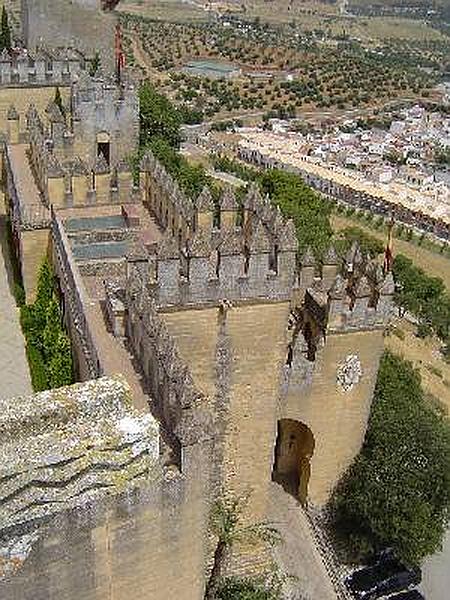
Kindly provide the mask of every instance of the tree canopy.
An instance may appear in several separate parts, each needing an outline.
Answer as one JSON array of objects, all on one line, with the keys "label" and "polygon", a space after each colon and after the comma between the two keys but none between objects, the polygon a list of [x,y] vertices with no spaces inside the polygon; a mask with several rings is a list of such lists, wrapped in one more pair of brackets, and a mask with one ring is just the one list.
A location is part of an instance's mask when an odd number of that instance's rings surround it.
[{"label": "tree canopy", "polygon": [[293,219],[296,229],[300,252],[304,252],[307,247],[311,247],[317,256],[321,257],[330,243],[333,233],[329,218],[331,210],[328,204],[323,200],[297,175],[277,169],[263,171],[258,179],[263,193],[267,193],[274,204],[278,206],[286,217]]},{"label": "tree canopy", "polygon": [[11,32],[10,30],[8,14],[4,5],[2,11],[1,19],[0,38],[0,51],[4,49],[10,50],[12,46]]},{"label": "tree canopy", "polygon": [[393,273],[397,285],[395,297],[397,304],[413,314],[423,323],[429,326],[444,343],[448,344],[450,340],[450,296],[446,293],[443,281],[436,277],[431,277],[413,263],[411,259],[400,254],[395,257],[393,264]]},{"label": "tree canopy", "polygon": [[418,563],[427,555],[434,553],[439,549],[448,524],[450,505],[450,427],[448,421],[434,410],[425,399],[419,374],[410,363],[386,351],[381,361],[367,433],[362,450],[337,487],[331,503],[337,532],[346,542],[351,557],[355,558],[383,547],[390,546],[407,562]]},{"label": "tree canopy", "polygon": [[155,138],[163,138],[171,147],[178,147],[180,142],[180,127],[182,120],[181,114],[165,95],[158,93],[154,87],[148,82],[144,82],[141,86],[139,91],[140,111],[140,140],[141,146],[146,146]]},{"label": "tree canopy", "polygon": [[206,184],[213,186],[212,180],[206,173],[205,168],[201,165],[192,165],[176,150],[172,147],[168,141],[160,137],[154,137],[148,144],[154,155],[164,166],[166,169],[178,183],[181,189],[190,197],[195,199]]},{"label": "tree canopy", "polygon": [[30,368],[32,383],[34,391],[40,391],[68,385],[73,382],[73,367],[70,340],[63,327],[60,309],[54,294],[54,276],[47,259],[40,268],[35,303],[21,307],[21,323],[27,344],[26,350]]}]

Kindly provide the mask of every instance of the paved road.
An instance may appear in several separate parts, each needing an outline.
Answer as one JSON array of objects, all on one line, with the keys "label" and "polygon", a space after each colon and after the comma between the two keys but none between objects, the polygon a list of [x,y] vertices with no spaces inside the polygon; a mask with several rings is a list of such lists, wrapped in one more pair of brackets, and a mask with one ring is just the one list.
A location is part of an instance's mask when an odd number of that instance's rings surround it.
[{"label": "paved road", "polygon": [[421,588],[424,593],[427,600],[449,600],[450,596],[450,531],[449,529],[444,542],[443,551],[429,558],[425,563],[423,567],[423,580]]},{"label": "paved road", "polygon": [[0,198],[0,398],[5,398],[32,393],[31,381],[24,347],[25,345],[19,322],[19,316],[12,293],[12,283],[11,266],[6,237],[6,220],[4,211],[3,198]]},{"label": "paved road", "polygon": [[313,534],[306,516],[299,504],[276,483],[271,483],[269,515],[269,524],[278,530],[282,538],[280,545],[275,547],[274,554],[279,567],[284,574],[288,576],[284,591],[285,597],[294,600],[337,600],[336,594],[316,545]]}]

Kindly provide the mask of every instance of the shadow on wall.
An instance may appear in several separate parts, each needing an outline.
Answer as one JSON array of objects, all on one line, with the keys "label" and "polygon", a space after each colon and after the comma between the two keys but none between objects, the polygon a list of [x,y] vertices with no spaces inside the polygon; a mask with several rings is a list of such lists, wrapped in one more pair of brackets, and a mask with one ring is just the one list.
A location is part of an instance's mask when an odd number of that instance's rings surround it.
[{"label": "shadow on wall", "polygon": [[305,505],[307,501],[308,488],[311,472],[310,462],[314,452],[315,444],[313,433],[304,423],[291,419],[280,419],[278,423],[278,429],[272,477],[273,481],[279,483],[284,489],[288,493]]}]

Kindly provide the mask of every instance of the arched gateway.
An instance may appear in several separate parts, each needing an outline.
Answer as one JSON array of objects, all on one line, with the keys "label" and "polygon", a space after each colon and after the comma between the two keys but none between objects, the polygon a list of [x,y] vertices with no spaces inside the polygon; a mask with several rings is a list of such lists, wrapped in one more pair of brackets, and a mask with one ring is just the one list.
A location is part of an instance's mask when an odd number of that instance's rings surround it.
[{"label": "arched gateway", "polygon": [[308,486],[311,470],[310,461],[313,455],[315,443],[313,434],[309,428],[302,422],[291,419],[282,419],[278,421],[278,431],[275,449],[274,465],[272,475],[272,479],[281,485],[289,493],[297,499],[303,504],[306,503],[308,492]]}]

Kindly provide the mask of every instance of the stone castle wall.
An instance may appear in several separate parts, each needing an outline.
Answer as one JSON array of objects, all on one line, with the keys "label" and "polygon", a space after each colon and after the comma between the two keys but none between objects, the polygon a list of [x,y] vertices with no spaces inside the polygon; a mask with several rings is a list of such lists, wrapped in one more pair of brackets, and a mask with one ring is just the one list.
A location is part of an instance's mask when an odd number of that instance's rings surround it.
[{"label": "stone castle wall", "polygon": [[22,31],[26,47],[33,48],[40,45],[44,45],[50,48],[67,47],[76,48],[84,53],[86,57],[91,58],[97,50],[100,54],[102,65],[108,70],[112,70],[114,66],[114,38],[115,18],[113,14],[101,12],[98,7],[98,3],[89,0],[73,2],[69,0],[22,0]]},{"label": "stone castle wall", "polygon": [[87,600],[130,600],[167,600],[172,597],[181,600],[202,600],[204,592],[205,552],[205,538],[208,508],[202,482],[197,473],[203,469],[202,456],[192,454],[189,474],[185,476],[169,469],[165,477],[131,494],[126,494],[105,506],[88,504],[81,510],[64,512],[37,532],[38,538],[21,570],[0,581],[0,597],[5,600],[59,600],[63,597]]},{"label": "stone castle wall", "polygon": [[[304,358],[295,357],[291,372],[287,374],[289,378],[287,395],[282,400],[280,417],[284,419],[293,419],[306,425],[311,432],[314,439],[314,449],[311,461],[311,470],[308,493],[309,499],[313,504],[322,505],[327,501],[335,485],[359,451],[365,435],[378,368],[379,362],[384,346],[382,330],[372,330],[328,335],[325,343],[316,354],[315,362],[311,362]],[[356,356],[361,366],[361,377],[347,392],[339,385],[338,376],[339,370],[350,356]]]}]

